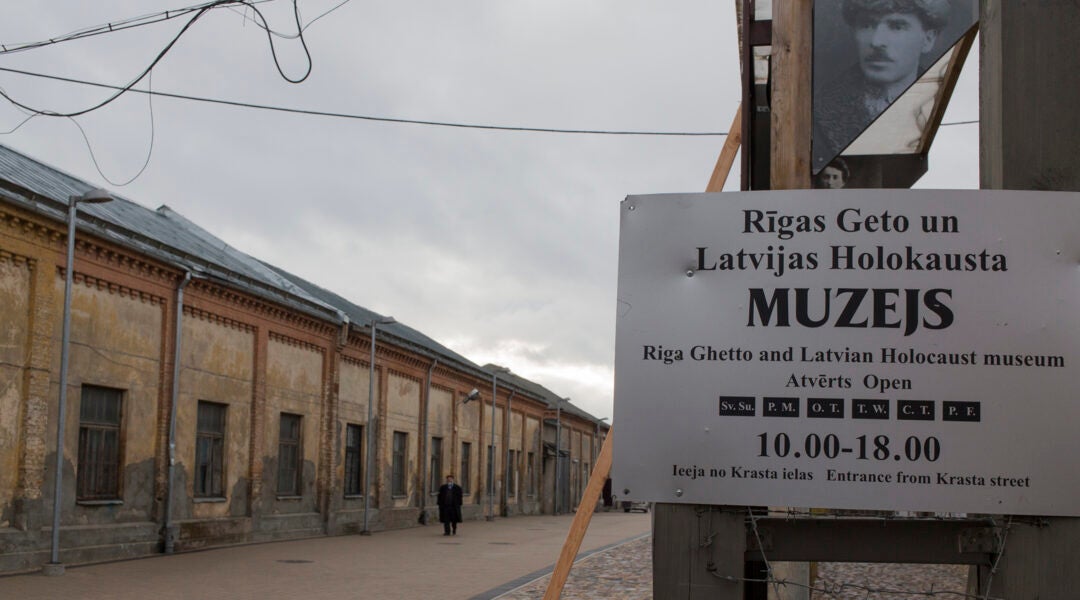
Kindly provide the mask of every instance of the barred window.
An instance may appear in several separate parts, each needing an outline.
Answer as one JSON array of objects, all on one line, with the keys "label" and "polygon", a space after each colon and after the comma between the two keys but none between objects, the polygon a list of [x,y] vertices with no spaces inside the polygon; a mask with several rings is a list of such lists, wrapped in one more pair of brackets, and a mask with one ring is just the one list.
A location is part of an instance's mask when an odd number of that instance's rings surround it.
[{"label": "barred window", "polygon": [[302,492],[301,486],[302,482],[301,464],[302,448],[302,416],[293,414],[281,413],[280,418],[278,458],[278,477],[277,494],[287,496],[300,496]]},{"label": "barred window", "polygon": [[196,453],[194,471],[194,496],[199,497],[224,497],[224,446],[227,405],[204,401],[199,401],[197,412]]},{"label": "barred window", "polygon": [[406,464],[407,442],[408,434],[404,432],[399,432],[395,431],[393,435],[392,476],[392,495],[397,496],[405,496],[407,493],[406,478],[407,480]]},{"label": "barred window", "polygon": [[351,496],[363,494],[363,480],[364,474],[363,456],[363,429],[361,425],[348,424],[346,428],[345,461],[345,479],[344,486],[345,494]]},{"label": "barred window", "polygon": [[507,490],[508,496],[516,496],[517,482],[517,462],[518,452],[514,450],[508,450],[507,479]]},{"label": "barred window", "polygon": [[437,493],[442,481],[443,462],[442,437],[431,437],[431,444],[430,469],[430,489],[432,493]]},{"label": "barred window", "polygon": [[76,500],[108,500],[120,498],[121,441],[120,432],[123,390],[86,385],[81,388],[78,460],[76,491]]},{"label": "barred window", "polygon": [[530,451],[527,455],[527,463],[526,467],[527,471],[527,494],[530,496],[535,496],[537,491],[535,465],[535,453]]},{"label": "barred window", "polygon": [[470,478],[471,442],[462,442],[461,451],[461,462],[457,480],[462,489],[463,494],[469,494],[471,483]]}]

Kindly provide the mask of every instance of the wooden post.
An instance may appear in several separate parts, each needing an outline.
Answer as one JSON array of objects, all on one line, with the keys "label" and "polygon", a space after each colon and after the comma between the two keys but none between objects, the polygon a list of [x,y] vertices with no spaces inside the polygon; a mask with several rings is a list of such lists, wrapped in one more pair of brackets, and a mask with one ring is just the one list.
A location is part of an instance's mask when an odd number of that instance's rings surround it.
[{"label": "wooden post", "polygon": [[812,90],[811,81],[812,29],[813,4],[811,0],[791,0],[773,3],[772,50],[773,77],[772,81],[771,160],[771,190],[805,189],[810,187],[811,97]]},{"label": "wooden post", "polygon": [[[771,94],[770,165],[770,188],[774,190],[811,188],[810,162],[811,158],[812,94],[813,2],[809,0],[790,0],[773,3],[772,56],[773,73]],[[772,576],[778,579],[792,580],[805,585],[810,585],[811,567],[809,563],[779,562],[772,564]],[[810,597],[807,588],[792,587],[781,590],[770,590],[770,598],[777,600],[802,600]]]},{"label": "wooden post", "polygon": [[610,473],[612,461],[612,453],[613,427],[608,432],[573,521],[559,558],[544,596],[543,600],[559,600],[571,568],[579,550],[605,482]]},{"label": "wooden post", "polygon": [[[1076,52],[1075,32],[1080,25],[1080,12],[1073,0],[1046,0],[1035,6],[1003,0],[982,0],[980,18],[980,137],[981,187],[985,189],[1080,191],[1080,111],[1073,92],[1080,88],[1080,56]],[[1001,520],[1003,547],[997,567],[981,566],[978,574],[979,594],[1007,598],[1074,598],[1080,588],[1080,570],[1074,568],[1080,561],[1080,518],[1023,518]],[[1071,469],[1070,460],[1065,458],[1061,468]]]}]

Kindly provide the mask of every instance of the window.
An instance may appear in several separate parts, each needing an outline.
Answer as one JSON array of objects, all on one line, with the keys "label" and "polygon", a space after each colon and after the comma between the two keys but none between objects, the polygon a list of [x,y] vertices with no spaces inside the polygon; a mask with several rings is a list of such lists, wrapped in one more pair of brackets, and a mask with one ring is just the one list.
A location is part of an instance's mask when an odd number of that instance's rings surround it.
[{"label": "window", "polygon": [[458,482],[461,486],[463,494],[469,494],[471,485],[470,478],[471,442],[462,442],[461,453],[461,463],[458,478]]},{"label": "window", "polygon": [[347,424],[346,429],[345,460],[345,472],[344,493],[348,496],[363,495],[363,426],[352,424]]},{"label": "window", "polygon": [[442,481],[443,461],[442,445],[443,439],[440,437],[431,437],[431,444],[430,469],[430,489],[431,493],[437,493]]},{"label": "window", "polygon": [[93,386],[83,386],[81,392],[77,484],[76,500],[114,500],[120,498],[120,432],[122,400],[123,392],[119,390]]},{"label": "window", "polygon": [[194,473],[194,496],[199,497],[224,497],[223,475],[224,459],[224,445],[227,405],[204,401],[199,401],[197,411],[197,424]]},{"label": "window", "polygon": [[530,496],[536,496],[535,461],[535,452],[527,452],[527,463],[526,467],[527,473],[527,494]]},{"label": "window", "polygon": [[406,458],[408,434],[403,432],[394,432],[393,437],[392,476],[392,495],[397,496],[404,496],[407,494],[406,485]]},{"label": "window", "polygon": [[278,479],[277,494],[284,496],[298,496],[302,494],[301,486],[302,482],[301,465],[302,442],[301,435],[302,416],[285,413],[281,413],[280,418],[278,459]]},{"label": "window", "polygon": [[512,497],[516,495],[517,481],[517,451],[513,450],[508,450],[507,479],[507,494]]}]

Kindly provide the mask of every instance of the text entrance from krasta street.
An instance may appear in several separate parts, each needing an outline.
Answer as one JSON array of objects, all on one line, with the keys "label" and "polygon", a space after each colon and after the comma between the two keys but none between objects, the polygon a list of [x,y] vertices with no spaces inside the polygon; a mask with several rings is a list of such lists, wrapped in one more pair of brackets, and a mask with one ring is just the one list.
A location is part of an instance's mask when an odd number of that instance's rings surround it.
[{"label": "text entrance from krasta street", "polygon": [[1055,515],[1080,515],[1080,437],[1074,432],[1080,409],[1080,194],[1018,191],[804,190],[738,193],[630,196],[622,203],[616,340],[615,417],[619,429],[613,473],[615,491],[634,499],[663,502]]}]

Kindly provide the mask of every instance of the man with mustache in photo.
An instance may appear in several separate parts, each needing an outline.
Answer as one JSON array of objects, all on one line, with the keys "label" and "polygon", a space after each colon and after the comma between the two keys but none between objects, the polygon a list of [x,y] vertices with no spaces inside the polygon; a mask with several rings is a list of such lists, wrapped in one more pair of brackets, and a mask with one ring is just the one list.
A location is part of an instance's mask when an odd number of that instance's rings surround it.
[{"label": "man with mustache in photo", "polygon": [[859,61],[819,92],[814,101],[814,154],[829,159],[839,154],[846,147],[899,96],[918,79],[922,57],[934,48],[939,33],[947,23],[951,12],[949,0],[842,0],[841,13],[846,24],[850,27]]}]

